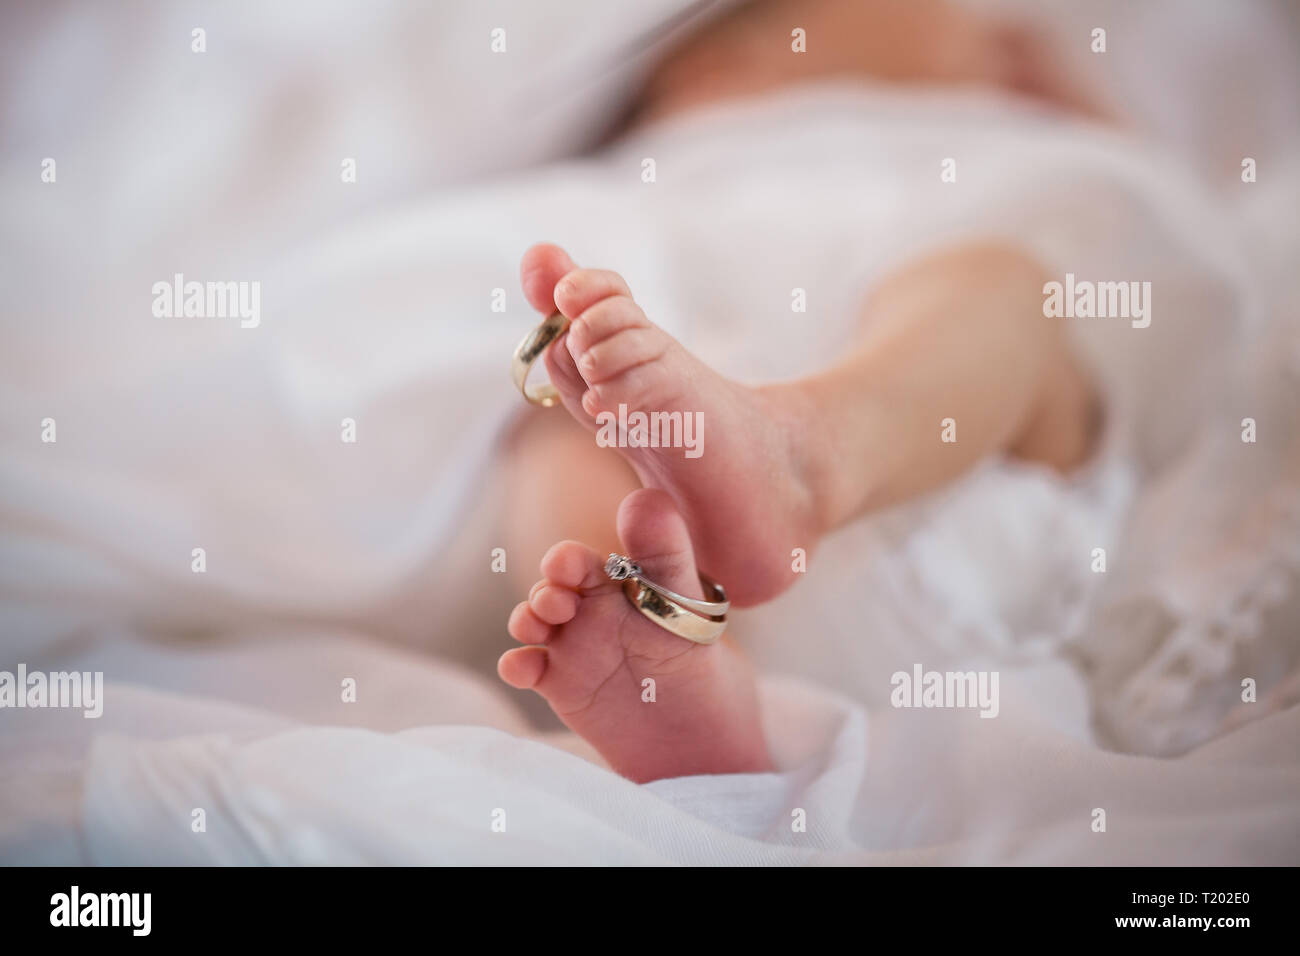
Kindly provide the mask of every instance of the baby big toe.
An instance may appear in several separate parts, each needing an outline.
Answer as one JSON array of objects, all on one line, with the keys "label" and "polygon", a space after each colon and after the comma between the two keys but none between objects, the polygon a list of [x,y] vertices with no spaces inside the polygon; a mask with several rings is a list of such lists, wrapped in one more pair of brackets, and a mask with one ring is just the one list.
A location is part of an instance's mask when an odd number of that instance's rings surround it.
[{"label": "baby big toe", "polygon": [[693,550],[687,526],[671,497],[663,490],[643,488],[630,493],[620,506],[617,518],[619,536],[631,557],[640,563],[646,576],[660,585],[690,597],[704,597],[696,570]]}]

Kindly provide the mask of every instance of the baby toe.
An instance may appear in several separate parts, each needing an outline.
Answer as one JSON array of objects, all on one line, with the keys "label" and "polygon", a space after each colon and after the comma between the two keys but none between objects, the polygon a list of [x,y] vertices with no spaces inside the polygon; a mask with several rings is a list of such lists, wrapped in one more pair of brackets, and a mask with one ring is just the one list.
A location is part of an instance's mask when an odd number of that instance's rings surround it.
[{"label": "baby toe", "polygon": [[662,358],[669,348],[670,339],[656,327],[626,329],[590,347],[577,362],[578,369],[589,386],[595,386],[609,381],[637,366]]},{"label": "baby toe", "polygon": [[508,632],[514,639],[526,644],[543,644],[550,638],[552,631],[552,626],[538,617],[531,607],[528,602],[522,602],[515,607],[510,616],[507,627]]},{"label": "baby toe", "polygon": [[541,561],[540,570],[545,579],[550,583],[568,588],[585,588],[594,587],[604,582],[603,560],[591,549],[575,541],[562,541],[551,547]]},{"label": "baby toe", "polygon": [[576,614],[581,597],[575,591],[562,587],[548,585],[535,592],[530,598],[528,604],[531,610],[541,621],[551,625],[560,625],[572,620]]},{"label": "baby toe", "polygon": [[580,399],[581,408],[593,418],[603,413],[615,413],[620,405],[645,412],[683,409],[682,392],[686,380],[679,365],[668,360],[666,351],[655,358],[631,364],[600,382],[589,382],[589,386]]},{"label": "baby toe", "polygon": [[499,660],[497,666],[498,674],[504,682],[518,689],[531,689],[539,683],[544,675],[548,664],[548,653],[544,647],[525,647],[513,649],[504,653]]},{"label": "baby toe", "polygon": [[671,496],[663,490],[643,488],[631,492],[620,505],[617,520],[619,537],[630,554],[639,560],[647,576],[664,586],[690,597],[703,597],[695,564],[694,553],[687,525]]},{"label": "baby toe", "polygon": [[611,296],[632,296],[627,284],[619,274],[608,270],[594,269],[574,269],[562,277],[554,287],[553,298],[557,308],[565,315],[572,319],[577,317],[596,303]]},{"label": "baby toe", "polygon": [[627,329],[644,328],[654,328],[638,304],[628,296],[613,296],[603,300],[584,311],[571,323],[568,333],[568,349],[575,359],[597,344]]},{"label": "baby toe", "polygon": [[562,339],[567,337],[567,333],[561,340],[548,347],[544,355],[544,361],[551,384],[564,396],[579,397],[587,386],[569,349]]}]

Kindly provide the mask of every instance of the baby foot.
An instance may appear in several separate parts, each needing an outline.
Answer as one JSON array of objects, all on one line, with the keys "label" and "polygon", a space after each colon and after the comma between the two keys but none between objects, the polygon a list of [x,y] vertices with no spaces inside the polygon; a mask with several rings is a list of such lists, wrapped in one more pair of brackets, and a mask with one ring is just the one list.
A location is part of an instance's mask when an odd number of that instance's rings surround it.
[{"label": "baby foot", "polygon": [[527,298],[541,311],[550,311],[551,303],[572,320],[568,332],[545,353],[549,375],[569,413],[594,432],[621,411],[689,415],[702,426],[697,456],[678,447],[618,447],[645,486],[667,491],[687,521],[701,567],[725,586],[734,605],[751,605],[767,600],[793,583],[792,552],[797,547],[810,552],[819,532],[807,445],[812,428],[806,400],[794,386],[747,387],[730,382],[699,361],[649,320],[632,299],[626,283],[614,272],[575,268],[567,255],[555,246],[538,245],[525,254],[521,270]]},{"label": "baby foot", "polygon": [[[761,729],[752,668],[726,639],[712,645],[700,645],[681,638],[645,618],[627,599],[620,584],[604,575],[604,557],[577,542],[567,541],[554,545],[540,562],[543,577],[510,616],[509,633],[526,646],[505,652],[497,668],[506,684],[538,692],[567,726],[591,743],[615,771],[636,782],[686,775],[761,772],[772,769]],[[624,500],[618,512],[618,531],[627,553],[641,564],[646,578],[689,597],[702,597],[686,525],[665,492],[639,488]]]}]

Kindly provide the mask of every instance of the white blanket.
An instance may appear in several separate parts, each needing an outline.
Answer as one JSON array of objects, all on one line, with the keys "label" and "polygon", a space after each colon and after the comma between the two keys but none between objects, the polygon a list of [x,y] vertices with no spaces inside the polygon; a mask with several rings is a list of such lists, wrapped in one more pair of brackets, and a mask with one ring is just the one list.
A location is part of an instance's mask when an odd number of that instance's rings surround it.
[{"label": "white blanket", "polygon": [[[1260,721],[1184,759],[1163,761],[1108,754],[1062,735],[1031,712],[1015,712],[1019,677],[1040,688],[1070,686],[1058,667],[1004,676],[1011,706],[993,721],[969,712],[883,712],[867,718],[859,707],[822,689],[781,681],[763,684],[764,714],[780,774],[695,777],[636,786],[595,765],[570,741],[529,739],[512,707],[483,679],[344,634],[259,632],[251,644],[204,652],[122,644],[84,664],[128,666],[140,681],[168,686],[166,693],[121,684],[109,688],[111,706],[97,725],[71,713],[19,712],[14,730],[0,739],[0,758],[8,770],[0,837],[7,862],[179,863],[590,863],[630,864],[1039,863],[1290,863],[1295,855],[1298,710]],[[341,667],[358,679],[358,702],[341,706],[333,690]],[[16,754],[19,739],[43,744],[40,758]],[[1105,811],[1105,832],[1093,830],[1098,808]],[[285,717],[295,710],[312,723]]]},{"label": "white blanket", "polygon": [[[7,114],[1,179],[6,306],[0,472],[0,667],[103,670],[108,681],[103,719],[50,711],[0,711],[0,860],[97,862],[1296,862],[1300,836],[1300,712],[1293,707],[1174,760],[1120,756],[1098,746],[1181,754],[1221,731],[1245,675],[1280,709],[1294,652],[1296,553],[1278,524],[1296,493],[1295,445],[1262,439],[1250,465],[1234,464],[1242,406],[1260,411],[1273,436],[1297,434],[1279,280],[1292,233],[1270,234],[1173,157],[1119,135],[1068,125],[995,97],[909,94],[826,84],[671,121],[591,158],[464,183],[473,174],[556,157],[619,85],[592,86],[548,120],[489,123],[564,43],[554,23],[507,3],[422,26],[410,74],[380,69],[414,16],[393,4],[360,37],[349,18],[256,19],[210,10],[208,53],[190,53],[188,19],[142,8],[97,62],[86,12],[14,30],[37,51],[18,73],[20,110]],[[649,314],[722,371],[751,381],[811,372],[842,349],[863,293],[893,263],[970,235],[1012,237],[1064,274],[1154,283],[1152,327],[1105,320],[1076,325],[1080,350],[1105,385],[1112,422],[1104,455],[1072,480],[995,460],[940,495],[851,527],[824,544],[804,584],[735,622],[765,672],[765,717],[783,773],[628,784],[600,767],[577,741],[537,736],[505,691],[458,668],[499,654],[510,596],[488,561],[499,540],[492,454],[520,402],[505,378],[505,357],[533,320],[514,278],[521,250],[544,237],[626,275]],[[913,667],[1000,670],[1001,714],[888,710],[889,674]],[[262,322],[154,317],[151,286],[180,272],[193,279],[261,281]],[[616,48],[677,4],[663,3],[642,23],[605,18],[592,32]],[[1210,575],[1165,543],[1172,519],[1218,570]],[[1207,636],[1246,596],[1253,626],[1225,640]],[[493,61],[488,36],[501,17],[513,48]],[[40,183],[35,155],[57,159],[57,183]],[[1089,570],[1094,547],[1110,552],[1107,576]],[[942,158],[957,158],[958,182],[940,182]],[[790,312],[791,289],[807,290],[808,313]],[[1246,475],[1257,494],[1246,502],[1229,493]],[[340,701],[342,679],[357,680],[357,703]],[[357,158],[358,182],[339,180],[345,158]],[[357,443],[340,442],[342,419],[356,421]],[[382,640],[420,643],[418,658]]]}]

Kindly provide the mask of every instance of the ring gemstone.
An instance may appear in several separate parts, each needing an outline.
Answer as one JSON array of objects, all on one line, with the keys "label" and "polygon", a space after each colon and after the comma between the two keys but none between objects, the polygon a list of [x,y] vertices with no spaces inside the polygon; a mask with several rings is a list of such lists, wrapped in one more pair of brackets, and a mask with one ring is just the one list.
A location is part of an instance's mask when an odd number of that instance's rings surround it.
[{"label": "ring gemstone", "polygon": [[607,576],[613,580],[618,581],[641,575],[641,568],[628,557],[611,553],[605,563],[604,570]]}]

